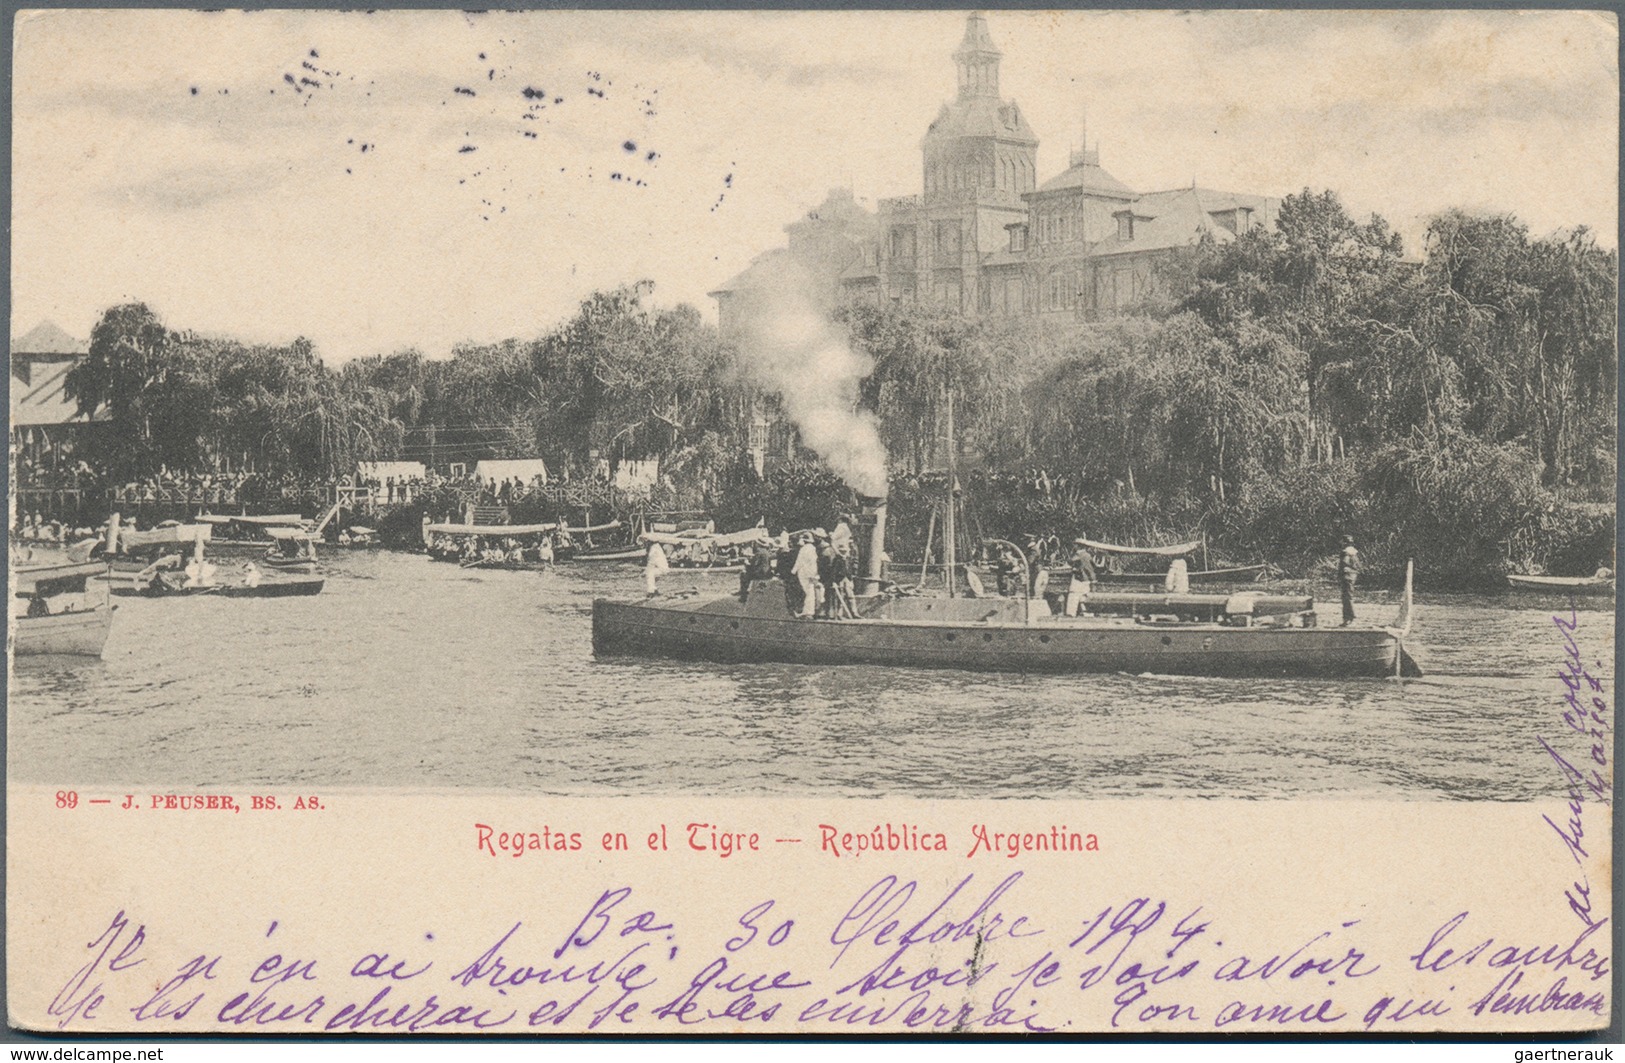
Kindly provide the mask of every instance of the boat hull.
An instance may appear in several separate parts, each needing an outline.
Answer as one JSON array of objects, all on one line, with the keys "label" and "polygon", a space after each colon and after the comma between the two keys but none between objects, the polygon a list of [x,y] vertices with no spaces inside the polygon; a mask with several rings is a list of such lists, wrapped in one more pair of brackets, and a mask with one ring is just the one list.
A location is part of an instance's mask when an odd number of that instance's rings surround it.
[{"label": "boat hull", "polygon": [[1591,596],[1613,596],[1615,589],[1615,580],[1592,577],[1564,577],[1517,575],[1510,575],[1506,578],[1513,589],[1518,590]]},{"label": "boat hull", "polygon": [[43,617],[22,617],[13,619],[15,635],[13,650],[17,656],[55,655],[101,657],[110,632],[112,620],[112,608],[104,605],[98,608]]},{"label": "boat hull", "polygon": [[1393,676],[1402,651],[1397,637],[1380,628],[1314,628],[1142,622],[1091,619],[977,623],[879,619],[828,621],[769,615],[739,607],[734,610],[596,600],[593,609],[594,650],[597,655],[659,656],[736,663],[769,661],[820,665],[858,664],[1019,672],[1086,673],[1119,672],[1233,676]]},{"label": "boat hull", "polygon": [[324,588],[325,577],[265,580],[253,586],[243,585],[229,585],[216,588],[216,596],[232,598],[265,598],[316,595]]}]

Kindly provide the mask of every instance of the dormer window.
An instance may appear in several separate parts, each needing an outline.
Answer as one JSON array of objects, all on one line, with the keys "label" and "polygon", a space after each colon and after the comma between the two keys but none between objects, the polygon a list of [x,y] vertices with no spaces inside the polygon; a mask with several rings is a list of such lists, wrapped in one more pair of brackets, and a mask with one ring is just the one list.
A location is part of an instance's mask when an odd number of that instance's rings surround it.
[{"label": "dormer window", "polygon": [[1026,249],[1027,241],[1027,226],[1023,224],[1014,224],[1007,227],[1009,234],[1009,251],[1014,252],[1021,252]]},{"label": "dormer window", "polygon": [[1117,221],[1118,233],[1119,242],[1128,242],[1134,238],[1134,226],[1135,218],[1131,211],[1119,211],[1114,215]]}]

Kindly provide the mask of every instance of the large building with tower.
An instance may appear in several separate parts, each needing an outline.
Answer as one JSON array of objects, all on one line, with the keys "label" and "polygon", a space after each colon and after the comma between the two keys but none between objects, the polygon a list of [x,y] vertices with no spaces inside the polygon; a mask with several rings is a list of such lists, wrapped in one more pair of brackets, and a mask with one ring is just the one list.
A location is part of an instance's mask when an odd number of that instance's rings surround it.
[{"label": "large building with tower", "polygon": [[837,190],[804,218],[787,227],[788,245],[767,252],[715,291],[723,333],[731,333],[758,295],[794,276],[815,299],[931,303],[979,316],[1099,320],[1120,314],[1152,291],[1159,261],[1206,238],[1225,243],[1255,227],[1273,227],[1280,200],[1264,196],[1191,187],[1141,193],[1126,186],[1101,167],[1099,148],[1073,151],[1063,172],[1039,182],[1038,138],[1015,101],[1000,96],[1000,55],[982,14],[971,14],[954,58],[958,91],[928,126],[922,144],[922,192],[880,200],[874,212],[862,207],[847,190]]}]

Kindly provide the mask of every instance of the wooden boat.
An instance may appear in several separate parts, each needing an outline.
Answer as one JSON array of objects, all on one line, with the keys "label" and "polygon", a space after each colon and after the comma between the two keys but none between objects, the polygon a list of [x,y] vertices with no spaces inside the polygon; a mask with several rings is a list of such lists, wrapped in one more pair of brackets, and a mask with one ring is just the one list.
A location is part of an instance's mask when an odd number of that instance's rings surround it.
[{"label": "wooden boat", "polygon": [[[1187,572],[1188,583],[1205,585],[1250,583],[1260,580],[1268,570],[1268,564],[1258,564],[1215,569],[1192,570]],[[1166,578],[1166,573],[1124,572],[1100,571],[1097,575],[1097,582],[1114,587],[1162,585]]]},{"label": "wooden boat", "polygon": [[670,570],[683,572],[738,573],[744,571],[748,559],[745,555],[749,548],[769,541],[770,537],[766,529],[759,526],[732,533],[715,534],[708,526],[672,533],[649,531],[640,536],[641,542],[659,544],[666,553]]},{"label": "wooden boat", "polygon": [[[560,527],[557,523],[518,525],[496,525],[439,523],[425,525],[423,530],[430,560],[457,563],[463,568],[514,571],[545,571],[552,566],[553,537]],[[515,559],[500,551],[504,556],[486,556],[480,544],[485,539],[515,541],[534,540],[534,545],[521,547],[521,559]],[[475,552],[471,557],[463,547],[472,542]]]},{"label": "wooden boat", "polygon": [[877,597],[866,601],[857,620],[811,620],[791,616],[782,583],[770,580],[754,582],[744,602],[736,595],[709,601],[658,599],[641,602],[593,602],[593,650],[602,657],[623,654],[735,662],[771,661],[822,665],[857,664],[1028,672],[1126,672],[1231,676],[1378,677],[1421,672],[1402,644],[1410,624],[1410,592],[1393,626],[1317,627],[1312,613],[1258,617],[1251,612],[1192,622],[1164,616],[1152,605],[1147,615],[1058,617],[1027,599]]},{"label": "wooden boat", "polygon": [[612,547],[589,550],[577,550],[572,553],[570,560],[574,562],[613,561],[638,561],[644,558],[646,549],[637,547]]},{"label": "wooden boat", "polygon": [[267,529],[272,544],[263,551],[262,563],[270,567],[286,571],[313,572],[317,564],[316,547],[318,536],[303,529],[276,527]]},{"label": "wooden boat", "polygon": [[210,549],[217,554],[229,554],[257,556],[276,546],[282,536],[289,532],[306,532],[308,523],[300,514],[283,514],[247,516],[205,514],[198,517],[197,522],[211,526],[215,533],[210,540]]},{"label": "wooden boat", "polygon": [[382,546],[382,540],[377,530],[366,526],[354,525],[347,528],[342,529],[334,540],[325,543],[328,547],[340,549],[374,549]]},{"label": "wooden boat", "polygon": [[325,584],[325,578],[305,576],[262,580],[258,584],[222,585],[215,589],[216,596],[230,598],[270,598],[314,595],[320,593]]},{"label": "wooden boat", "polygon": [[255,583],[232,584],[212,582],[187,586],[178,573],[162,573],[155,580],[138,585],[134,584],[113,588],[112,594],[121,597],[187,597],[207,595],[228,598],[270,598],[314,595],[320,593],[326,583],[324,577],[302,576],[263,579]]},{"label": "wooden boat", "polygon": [[1536,591],[1560,594],[1593,595],[1612,595],[1615,590],[1615,580],[1610,577],[1571,577],[1509,574],[1507,578],[1509,584],[1514,590]]},{"label": "wooden boat", "polygon": [[111,629],[113,608],[105,594],[90,594],[87,581],[108,573],[106,561],[60,561],[18,566],[14,571],[15,585],[11,623],[13,653],[22,656],[42,655],[101,656]]}]

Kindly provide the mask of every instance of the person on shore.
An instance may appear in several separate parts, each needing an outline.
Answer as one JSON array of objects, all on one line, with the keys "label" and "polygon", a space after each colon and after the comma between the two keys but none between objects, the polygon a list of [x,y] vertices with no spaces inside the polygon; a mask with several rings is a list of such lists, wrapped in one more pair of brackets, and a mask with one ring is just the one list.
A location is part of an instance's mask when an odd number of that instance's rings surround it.
[{"label": "person on shore", "polygon": [[669,563],[665,554],[659,543],[650,541],[647,553],[644,572],[646,595],[651,598],[657,595],[657,580],[669,570]]},{"label": "person on shore", "polygon": [[816,607],[819,567],[818,555],[813,546],[812,537],[804,533],[800,538],[800,544],[792,569],[792,574],[800,589],[802,597],[797,615],[803,618],[812,618]]},{"label": "person on shore", "polygon": [[1342,615],[1342,626],[1349,626],[1356,618],[1353,602],[1353,593],[1361,566],[1359,553],[1356,547],[1354,537],[1345,534],[1342,538],[1342,548],[1338,559],[1337,572],[1341,595]]}]

